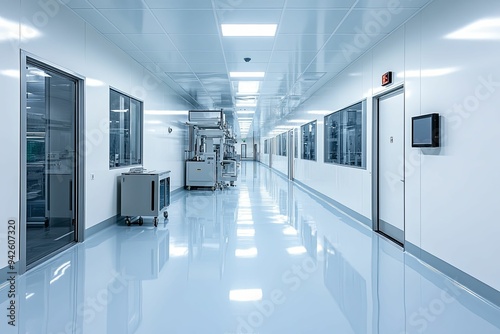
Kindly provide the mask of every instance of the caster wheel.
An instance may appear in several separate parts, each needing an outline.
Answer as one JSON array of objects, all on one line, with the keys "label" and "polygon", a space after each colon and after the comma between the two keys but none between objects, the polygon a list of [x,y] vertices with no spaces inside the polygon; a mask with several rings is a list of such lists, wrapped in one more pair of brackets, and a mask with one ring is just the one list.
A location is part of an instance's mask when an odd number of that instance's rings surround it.
[{"label": "caster wheel", "polygon": [[164,218],[168,218],[168,213],[169,212],[165,211],[163,213]]},{"label": "caster wheel", "polygon": [[215,187],[211,187],[211,190],[214,191],[215,191]]},{"label": "caster wheel", "polygon": [[159,226],[158,225],[158,218],[156,217],[154,217],[154,222],[153,220],[154,226],[155,227]]},{"label": "caster wheel", "polygon": [[127,226],[131,226],[131,222],[129,218],[127,218],[126,217],[125,222]]},{"label": "caster wheel", "polygon": [[187,189],[188,191],[191,190],[191,186],[188,186]]},{"label": "caster wheel", "polygon": [[144,222],[143,218],[141,217],[140,217],[138,222],[139,226],[142,226]]}]

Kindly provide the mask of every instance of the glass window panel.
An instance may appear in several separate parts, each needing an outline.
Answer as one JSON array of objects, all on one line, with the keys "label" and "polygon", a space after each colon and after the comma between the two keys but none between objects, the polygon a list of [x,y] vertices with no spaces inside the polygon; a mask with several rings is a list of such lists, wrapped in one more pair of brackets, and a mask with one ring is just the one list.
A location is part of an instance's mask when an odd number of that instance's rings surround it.
[{"label": "glass window panel", "polygon": [[325,117],[325,162],[364,168],[366,155],[365,148],[364,109],[362,101],[350,107],[343,109]]},{"label": "glass window panel", "polygon": [[305,125],[301,126],[302,140],[302,159],[311,160],[316,160],[316,133],[317,121],[312,122]]},{"label": "glass window panel", "polygon": [[142,164],[142,102],[134,99],[128,96],[111,89],[110,92],[110,156],[109,167],[113,168],[134,165]]}]

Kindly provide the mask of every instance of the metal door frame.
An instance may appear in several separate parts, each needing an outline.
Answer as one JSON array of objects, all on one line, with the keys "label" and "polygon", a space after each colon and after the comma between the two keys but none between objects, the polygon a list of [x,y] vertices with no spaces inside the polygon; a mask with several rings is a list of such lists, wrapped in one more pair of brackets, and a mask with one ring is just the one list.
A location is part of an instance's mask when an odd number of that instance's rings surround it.
[{"label": "metal door frame", "polygon": [[[241,146],[241,158],[242,160],[247,158],[247,145],[246,143],[242,143]],[[245,151],[244,149],[245,154],[243,156],[243,147],[245,147]]]},{"label": "metal door frame", "polygon": [[[376,232],[388,238],[404,248],[405,234],[405,227],[403,230],[403,242],[402,244],[379,230],[379,124],[379,100],[390,95],[395,95],[400,93],[405,94],[404,85],[401,84],[388,90],[381,92],[373,97],[372,102],[373,116],[372,141],[372,229]],[[405,211],[405,201],[403,197],[403,214]],[[405,140],[405,132],[403,127],[403,140]],[[403,122],[402,126],[404,127],[405,116],[403,114]],[[403,162],[405,158],[405,150],[403,150]],[[402,225],[405,226],[405,220]],[[403,190],[403,196],[405,195]]]},{"label": "metal door frame", "polygon": [[288,167],[288,176],[289,180],[294,180],[294,129],[292,129],[287,132],[287,141]]},{"label": "metal door frame", "polygon": [[[17,265],[18,274],[22,274],[41,263],[52,257],[73,246],[75,243],[84,241],[85,221],[84,209],[85,179],[85,148],[84,87],[84,77],[74,72],[54,64],[21,49],[20,54],[20,81],[21,87],[20,116],[20,124],[21,128],[20,137],[20,214],[18,247],[19,253],[19,259]],[[75,223],[75,242],[69,244],[28,265],[26,257],[26,251],[27,241],[26,237],[27,225],[26,208],[27,210],[26,177],[27,170],[26,163],[26,157],[27,149],[26,145],[27,125],[27,121],[25,112],[27,104],[26,91],[26,83],[27,65],[29,59],[29,62],[49,69],[71,78],[77,82],[76,97],[75,134],[75,164],[74,168],[75,176],[75,183],[73,192],[75,196],[73,202],[75,206],[75,211],[74,215]]]}]

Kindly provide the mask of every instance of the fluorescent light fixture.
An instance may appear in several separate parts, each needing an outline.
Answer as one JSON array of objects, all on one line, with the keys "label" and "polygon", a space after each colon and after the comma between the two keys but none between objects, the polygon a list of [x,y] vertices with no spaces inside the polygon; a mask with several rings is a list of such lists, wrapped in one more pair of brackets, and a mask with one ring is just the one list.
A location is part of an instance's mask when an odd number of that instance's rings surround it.
[{"label": "fluorescent light fixture", "polygon": [[159,120],[149,120],[144,122],[147,124],[158,125],[163,123]]},{"label": "fluorescent light fixture", "polygon": [[35,293],[28,293],[30,294],[26,293],[25,299],[28,299],[35,295]]},{"label": "fluorescent light fixture", "polygon": [[303,246],[299,246],[295,247],[291,247],[286,249],[287,252],[291,255],[298,255],[307,253],[307,251],[305,247]]},{"label": "fluorescent light fixture", "polygon": [[237,114],[253,114],[256,112],[253,110],[239,110],[238,109]]},{"label": "fluorescent light fixture", "polygon": [[237,290],[230,290],[229,295],[229,299],[232,301],[238,301],[242,302],[251,301],[257,301],[262,300],[262,289],[239,289]]},{"label": "fluorescent light fixture", "polygon": [[241,94],[254,94],[259,92],[260,82],[258,81],[239,81],[238,86],[238,93]]},{"label": "fluorescent light fixture", "polygon": [[265,72],[230,72],[230,77],[233,78],[262,78],[265,76]]},{"label": "fluorescent light fixture", "polygon": [[244,120],[251,120],[252,122],[253,118],[251,117],[238,117],[238,119],[239,121]]},{"label": "fluorescent light fixture", "polygon": [[253,248],[241,249],[236,249],[235,251],[235,255],[236,257],[245,258],[252,258],[257,256],[258,252],[256,247],[251,247]]},{"label": "fluorescent light fixture", "polygon": [[277,28],[277,24],[221,24],[222,35],[227,37],[230,36],[253,37],[271,37],[275,36]]},{"label": "fluorescent light fixture", "polygon": [[445,36],[446,39],[473,40],[500,40],[500,18],[489,18],[487,19],[482,19],[474,22],[464,27]]},{"label": "fluorescent light fixture", "polygon": [[110,111],[120,113],[125,113],[129,111],[129,109],[113,109]]}]

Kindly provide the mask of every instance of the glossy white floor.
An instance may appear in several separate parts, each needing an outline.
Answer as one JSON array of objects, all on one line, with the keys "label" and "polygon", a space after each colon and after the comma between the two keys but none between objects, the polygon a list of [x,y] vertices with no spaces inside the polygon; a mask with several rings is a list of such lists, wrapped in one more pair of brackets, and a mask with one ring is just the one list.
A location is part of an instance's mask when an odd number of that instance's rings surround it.
[{"label": "glossy white floor", "polygon": [[[118,225],[102,231],[50,261],[17,278],[17,325],[16,329],[6,325],[6,317],[1,316],[0,333],[142,333],[146,334],[161,333],[316,333],[378,333],[382,334],[423,333],[500,333],[500,311],[455,285],[446,277],[428,268],[397,247],[328,205],[321,202],[261,165],[244,161],[236,187],[220,191],[187,191],[175,196],[168,210],[171,217],[156,229],[147,221],[143,227]],[[4,287],[0,299],[2,312],[7,312],[8,301]]]}]

